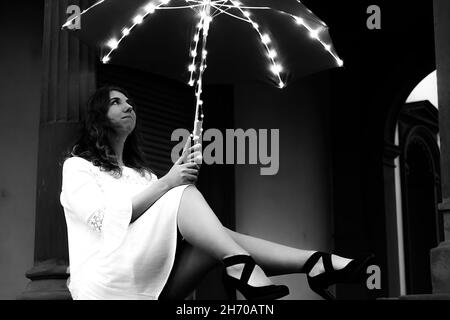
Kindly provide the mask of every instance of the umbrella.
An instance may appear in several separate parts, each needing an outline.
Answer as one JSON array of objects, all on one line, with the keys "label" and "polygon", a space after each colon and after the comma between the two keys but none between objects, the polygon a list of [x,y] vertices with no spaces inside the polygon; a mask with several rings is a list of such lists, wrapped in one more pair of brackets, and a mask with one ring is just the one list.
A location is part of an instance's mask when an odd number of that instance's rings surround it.
[{"label": "umbrella", "polygon": [[[193,137],[199,137],[202,131],[203,113],[202,89],[204,83],[227,83],[251,81],[265,82],[283,88],[290,82],[300,77],[323,70],[344,65],[334,49],[329,33],[327,25],[297,0],[137,0],[101,0],[89,7],[84,9],[80,18],[80,29],[76,31],[77,36],[84,42],[98,49],[98,53],[102,62],[129,66],[186,82],[195,88],[196,102]],[[69,29],[76,16],[67,21],[62,27]]]}]

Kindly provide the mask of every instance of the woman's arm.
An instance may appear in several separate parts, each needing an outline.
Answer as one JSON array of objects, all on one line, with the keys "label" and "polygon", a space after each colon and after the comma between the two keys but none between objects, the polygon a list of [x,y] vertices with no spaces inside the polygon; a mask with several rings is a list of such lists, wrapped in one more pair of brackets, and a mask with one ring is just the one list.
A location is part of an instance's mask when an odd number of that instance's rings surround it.
[{"label": "woman's arm", "polygon": [[[201,145],[198,144],[186,150],[186,151],[173,166],[167,174],[136,195],[132,199],[132,214],[130,223],[132,223],[136,220],[163,195],[172,188],[180,185],[189,184],[195,184],[197,178],[199,166],[197,162],[201,161],[201,155],[200,151]],[[193,162],[183,163],[186,159],[190,160],[196,160]]]},{"label": "woman's arm", "polygon": [[138,194],[132,198],[132,214],[130,223],[132,223],[136,220],[164,194],[172,188],[167,184],[165,179],[163,178],[153,183],[148,187]]}]

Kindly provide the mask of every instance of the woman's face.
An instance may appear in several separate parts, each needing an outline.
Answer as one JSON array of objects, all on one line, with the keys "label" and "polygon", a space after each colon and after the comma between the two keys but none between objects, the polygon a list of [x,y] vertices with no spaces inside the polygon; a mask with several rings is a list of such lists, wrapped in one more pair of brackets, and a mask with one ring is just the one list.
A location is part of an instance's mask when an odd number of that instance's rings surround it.
[{"label": "woman's face", "polygon": [[136,125],[136,116],[135,112],[133,108],[129,103],[128,98],[122,93],[118,91],[112,90],[110,93],[109,108],[106,116],[109,120],[112,126],[118,135],[127,135],[131,133],[134,129]]}]

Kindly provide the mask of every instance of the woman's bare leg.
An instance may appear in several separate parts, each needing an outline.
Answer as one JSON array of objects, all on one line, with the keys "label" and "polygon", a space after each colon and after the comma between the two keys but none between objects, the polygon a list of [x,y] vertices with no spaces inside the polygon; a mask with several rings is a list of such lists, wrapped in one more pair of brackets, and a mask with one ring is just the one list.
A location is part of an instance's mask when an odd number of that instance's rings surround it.
[{"label": "woman's bare leg", "polygon": [[[190,185],[184,191],[180,203],[178,211],[178,227],[184,239],[194,247],[199,249],[211,256],[220,261],[229,256],[242,254],[249,255],[247,251],[234,241],[234,240],[228,233],[214,213],[202,195],[194,186]],[[273,283],[267,277],[262,269],[257,265],[248,282],[250,284],[254,286],[265,286]],[[233,266],[227,267],[227,272],[231,277],[239,278],[243,270],[244,264],[239,264]]]},{"label": "woman's bare leg", "polygon": [[[248,251],[255,261],[264,271],[268,276],[272,276],[295,273],[299,273],[307,260],[316,251],[310,250],[304,250],[291,247],[268,241],[233,231],[224,227],[227,232],[234,240],[236,242],[247,251]],[[351,260],[336,255],[332,255],[332,262],[333,266],[336,270],[345,267]],[[311,276],[324,272],[324,269],[321,258],[310,272]]]}]

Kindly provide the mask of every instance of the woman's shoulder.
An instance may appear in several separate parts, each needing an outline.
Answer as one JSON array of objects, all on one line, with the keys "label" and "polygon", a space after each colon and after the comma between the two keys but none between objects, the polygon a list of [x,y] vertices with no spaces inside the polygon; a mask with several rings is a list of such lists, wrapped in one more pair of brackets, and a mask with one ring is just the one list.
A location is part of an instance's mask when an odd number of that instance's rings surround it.
[{"label": "woman's shoulder", "polygon": [[81,157],[77,156],[73,156],[68,158],[63,162],[63,170],[66,169],[71,168],[69,169],[84,168],[90,168],[95,166],[89,161]]}]

